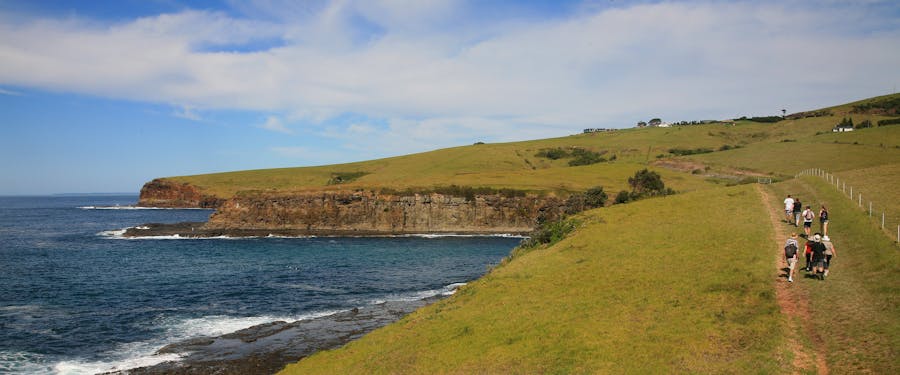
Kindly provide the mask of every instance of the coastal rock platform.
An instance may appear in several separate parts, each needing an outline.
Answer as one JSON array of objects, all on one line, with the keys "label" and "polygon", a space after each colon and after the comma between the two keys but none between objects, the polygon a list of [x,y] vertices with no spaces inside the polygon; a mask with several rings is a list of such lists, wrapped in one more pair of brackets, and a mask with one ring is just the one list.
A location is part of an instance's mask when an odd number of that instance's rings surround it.
[{"label": "coastal rock platform", "polygon": [[287,365],[321,350],[335,349],[375,329],[394,322],[417,309],[439,300],[440,296],[423,299],[410,301],[390,301],[317,318],[292,322],[278,321],[259,325],[216,337],[200,337],[168,345],[158,350],[157,354],[183,354],[181,361],[169,361],[152,366],[108,373],[117,374],[273,374]]}]

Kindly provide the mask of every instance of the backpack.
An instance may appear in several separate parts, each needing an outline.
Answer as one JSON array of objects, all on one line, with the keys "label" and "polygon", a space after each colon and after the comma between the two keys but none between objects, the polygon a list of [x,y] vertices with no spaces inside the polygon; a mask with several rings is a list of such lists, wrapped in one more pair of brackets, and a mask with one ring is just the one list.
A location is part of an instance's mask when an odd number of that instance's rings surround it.
[{"label": "backpack", "polygon": [[808,220],[806,221],[811,221],[814,217],[814,215],[812,211],[810,210],[806,210],[806,211],[804,214],[804,219]]},{"label": "backpack", "polygon": [[788,241],[784,248],[786,258],[793,258],[797,253],[798,247],[796,242],[794,241]]},{"label": "backpack", "polygon": [[826,210],[822,210],[820,214],[820,220],[828,220],[828,212]]}]

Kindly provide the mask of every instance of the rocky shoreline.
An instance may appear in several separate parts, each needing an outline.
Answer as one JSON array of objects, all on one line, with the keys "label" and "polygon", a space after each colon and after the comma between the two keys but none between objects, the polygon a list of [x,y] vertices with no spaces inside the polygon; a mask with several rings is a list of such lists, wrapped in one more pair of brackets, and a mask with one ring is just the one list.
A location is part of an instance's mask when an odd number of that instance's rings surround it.
[{"label": "rocky shoreline", "polygon": [[334,349],[359,338],[371,331],[394,322],[419,308],[440,300],[444,296],[436,296],[424,299],[411,301],[391,301],[359,308],[322,317],[292,322],[278,321],[259,325],[216,337],[200,337],[168,345],[158,350],[156,354],[178,354],[184,356],[178,361],[168,361],[152,366],[107,373],[105,374],[135,374],[140,375],[155,374],[273,374],[290,364],[321,350]]},{"label": "rocky shoreline", "polygon": [[367,237],[390,236],[426,234],[435,236],[446,235],[458,235],[483,236],[499,235],[522,236],[527,235],[527,232],[511,232],[507,231],[499,232],[484,231],[464,232],[418,232],[359,230],[336,230],[314,229],[309,230],[297,229],[255,229],[233,228],[209,228],[205,222],[183,222],[174,224],[148,223],[126,229],[122,236],[128,238],[161,237],[179,236],[185,238],[202,238],[225,237],[241,238],[266,237]]}]

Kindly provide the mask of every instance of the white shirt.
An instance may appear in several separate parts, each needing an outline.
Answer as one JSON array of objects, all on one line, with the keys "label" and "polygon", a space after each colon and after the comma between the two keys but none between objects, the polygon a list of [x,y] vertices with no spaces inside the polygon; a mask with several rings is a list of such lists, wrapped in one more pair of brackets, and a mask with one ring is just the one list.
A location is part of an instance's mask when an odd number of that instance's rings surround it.
[{"label": "white shirt", "polygon": [[784,200],[785,208],[785,210],[793,210],[794,199],[789,197]]}]

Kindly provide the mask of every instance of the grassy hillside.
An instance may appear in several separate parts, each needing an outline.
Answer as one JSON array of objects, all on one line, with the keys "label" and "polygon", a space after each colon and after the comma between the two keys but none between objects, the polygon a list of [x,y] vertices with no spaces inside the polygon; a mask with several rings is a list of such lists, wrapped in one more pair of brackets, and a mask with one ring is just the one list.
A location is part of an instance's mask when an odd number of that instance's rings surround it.
[{"label": "grassy hillside", "polygon": [[[581,223],[577,234],[549,248],[536,250],[518,257],[462,289],[453,298],[434,304],[341,349],[317,354],[286,369],[288,374],[391,373],[772,373],[780,369],[781,322],[771,285],[771,256],[765,252],[772,236],[767,212],[758,205],[759,193],[750,185],[652,199],[588,212],[577,218]],[[716,206],[739,220],[733,220],[709,210]]]},{"label": "grassy hillside", "polygon": [[[622,130],[608,133],[580,134],[566,137],[510,143],[470,145],[370,161],[326,166],[257,170],[175,177],[171,179],[196,185],[208,193],[227,198],[241,191],[300,191],[334,189],[424,188],[451,185],[509,188],[539,192],[561,192],[582,191],[599,184],[613,193],[624,188],[627,177],[648,165],[662,175],[667,184],[680,191],[690,191],[713,187],[718,183],[735,181],[746,175],[769,175],[784,178],[812,165],[828,163],[832,170],[848,170],[879,165],[882,158],[900,159],[900,126],[889,126],[839,134],[830,131],[844,116],[850,116],[857,123],[867,119],[875,121],[889,117],[879,115],[851,113],[855,107],[876,99],[825,109],[832,115],[762,123],[738,120],[734,125],[720,124]],[[568,150],[579,148],[594,152],[611,161],[579,167],[569,167],[570,158],[553,160],[536,155],[542,150],[557,148]],[[680,156],[670,153],[672,149],[706,149],[714,152],[697,155]],[[334,185],[336,175],[345,177],[341,184]],[[900,95],[892,95],[878,100],[896,100]]]}]

